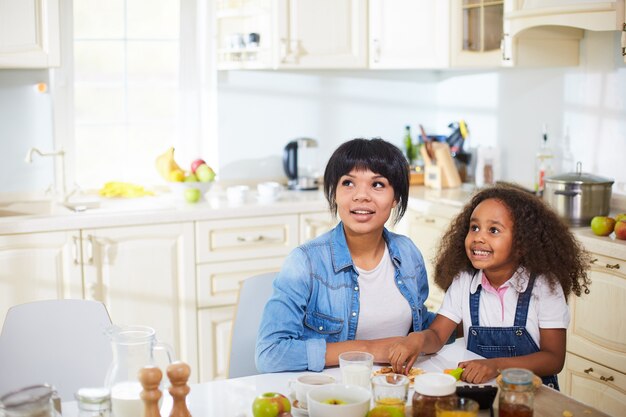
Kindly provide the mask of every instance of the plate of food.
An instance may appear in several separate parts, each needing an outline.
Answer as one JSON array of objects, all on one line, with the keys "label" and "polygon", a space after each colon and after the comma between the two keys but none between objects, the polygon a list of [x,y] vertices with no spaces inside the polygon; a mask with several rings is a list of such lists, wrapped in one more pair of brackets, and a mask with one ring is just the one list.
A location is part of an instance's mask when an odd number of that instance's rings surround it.
[{"label": "plate of food", "polygon": [[[409,382],[410,385],[413,385],[415,377],[418,375],[422,374],[425,372],[422,368],[412,367],[407,375]],[[393,373],[393,369],[390,367],[381,367],[381,368],[373,372],[372,376],[382,375],[387,374]]]}]

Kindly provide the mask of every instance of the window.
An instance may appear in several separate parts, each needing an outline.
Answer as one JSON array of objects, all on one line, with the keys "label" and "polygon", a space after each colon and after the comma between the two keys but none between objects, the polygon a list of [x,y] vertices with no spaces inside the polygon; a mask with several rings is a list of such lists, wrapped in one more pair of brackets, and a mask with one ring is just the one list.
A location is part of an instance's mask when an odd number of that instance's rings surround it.
[{"label": "window", "polygon": [[[66,11],[73,22],[71,35],[65,36],[66,58],[61,70],[69,84],[65,106],[67,139],[64,145],[72,156],[70,179],[83,188],[100,188],[106,181],[126,181],[148,186],[163,183],[155,168],[155,158],[171,146],[176,148],[177,159],[184,168],[187,161],[206,153],[211,143],[207,120],[211,119],[207,95],[212,93],[210,56],[206,58],[210,36],[206,36],[210,0],[73,0],[72,10]],[[63,123],[63,117],[56,117],[57,122]]]}]

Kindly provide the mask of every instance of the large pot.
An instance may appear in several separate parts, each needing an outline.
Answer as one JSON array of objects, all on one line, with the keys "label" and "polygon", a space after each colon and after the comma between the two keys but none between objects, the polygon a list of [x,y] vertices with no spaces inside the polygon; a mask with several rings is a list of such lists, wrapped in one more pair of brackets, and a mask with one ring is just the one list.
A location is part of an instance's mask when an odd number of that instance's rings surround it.
[{"label": "large pot", "polygon": [[610,209],[611,191],[613,180],[582,172],[581,162],[577,163],[577,172],[557,175],[545,179],[543,198],[564,220],[572,226],[588,226],[593,216],[605,216],[609,214]]}]

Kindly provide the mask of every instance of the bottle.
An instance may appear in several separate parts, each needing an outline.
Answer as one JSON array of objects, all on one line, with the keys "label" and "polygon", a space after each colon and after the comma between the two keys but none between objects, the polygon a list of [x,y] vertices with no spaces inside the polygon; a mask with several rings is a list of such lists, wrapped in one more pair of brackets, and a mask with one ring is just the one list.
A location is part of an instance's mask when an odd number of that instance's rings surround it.
[{"label": "bottle", "polygon": [[542,196],[545,184],[545,178],[553,175],[553,169],[552,165],[554,158],[554,154],[548,144],[547,126],[544,123],[543,128],[543,141],[540,149],[537,153],[535,160],[535,193]]},{"label": "bottle", "polygon": [[112,417],[110,390],[103,387],[101,388],[82,388],[77,391],[75,395],[78,405],[79,412],[78,417]]},{"label": "bottle", "polygon": [[533,417],[534,404],[534,388],[533,384],[534,374],[529,370],[518,368],[509,368],[502,371],[501,378],[499,382],[499,396],[498,413],[499,417]]},{"label": "bottle", "polygon": [[412,417],[436,417],[435,405],[438,400],[446,398],[456,398],[456,378],[448,374],[429,373],[417,375],[414,380],[414,393],[412,399]]},{"label": "bottle", "polygon": [[410,127],[408,124],[405,128],[405,133],[403,141],[404,143],[405,152],[408,162],[412,167],[417,156],[417,149],[412,140]]}]

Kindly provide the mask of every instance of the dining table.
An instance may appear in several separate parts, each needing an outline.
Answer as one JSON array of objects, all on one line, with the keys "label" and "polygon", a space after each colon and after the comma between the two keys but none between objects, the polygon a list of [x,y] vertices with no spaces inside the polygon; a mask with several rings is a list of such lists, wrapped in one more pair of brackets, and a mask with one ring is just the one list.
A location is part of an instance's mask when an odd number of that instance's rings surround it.
[{"label": "dining table", "polygon": [[[252,417],[252,403],[256,396],[268,392],[276,392],[284,394],[296,405],[294,395],[290,387],[293,381],[305,372],[292,372],[266,373],[236,378],[216,380],[190,385],[190,392],[185,400],[192,417]],[[535,393],[534,417],[610,417],[609,415],[582,403],[560,392],[542,385]],[[420,368],[425,372],[441,372],[445,369],[456,368],[458,363],[462,361],[482,358],[473,352],[466,350],[464,339],[460,338],[454,342],[445,346],[435,354],[420,356],[413,366]],[[173,404],[172,396],[164,389],[160,409],[162,417],[168,417]],[[76,401],[62,402],[62,417],[76,417],[78,413]],[[497,396],[493,408],[478,411],[480,417],[497,416]],[[326,367],[323,372],[332,375],[340,384],[341,374],[339,367]],[[308,417],[308,410],[292,407],[292,417]],[[412,386],[409,391],[406,410],[407,417],[412,417],[411,402],[413,391]],[[481,385],[496,385],[495,379]],[[385,366],[374,364],[373,371]],[[459,380],[457,385],[472,385]]]}]

